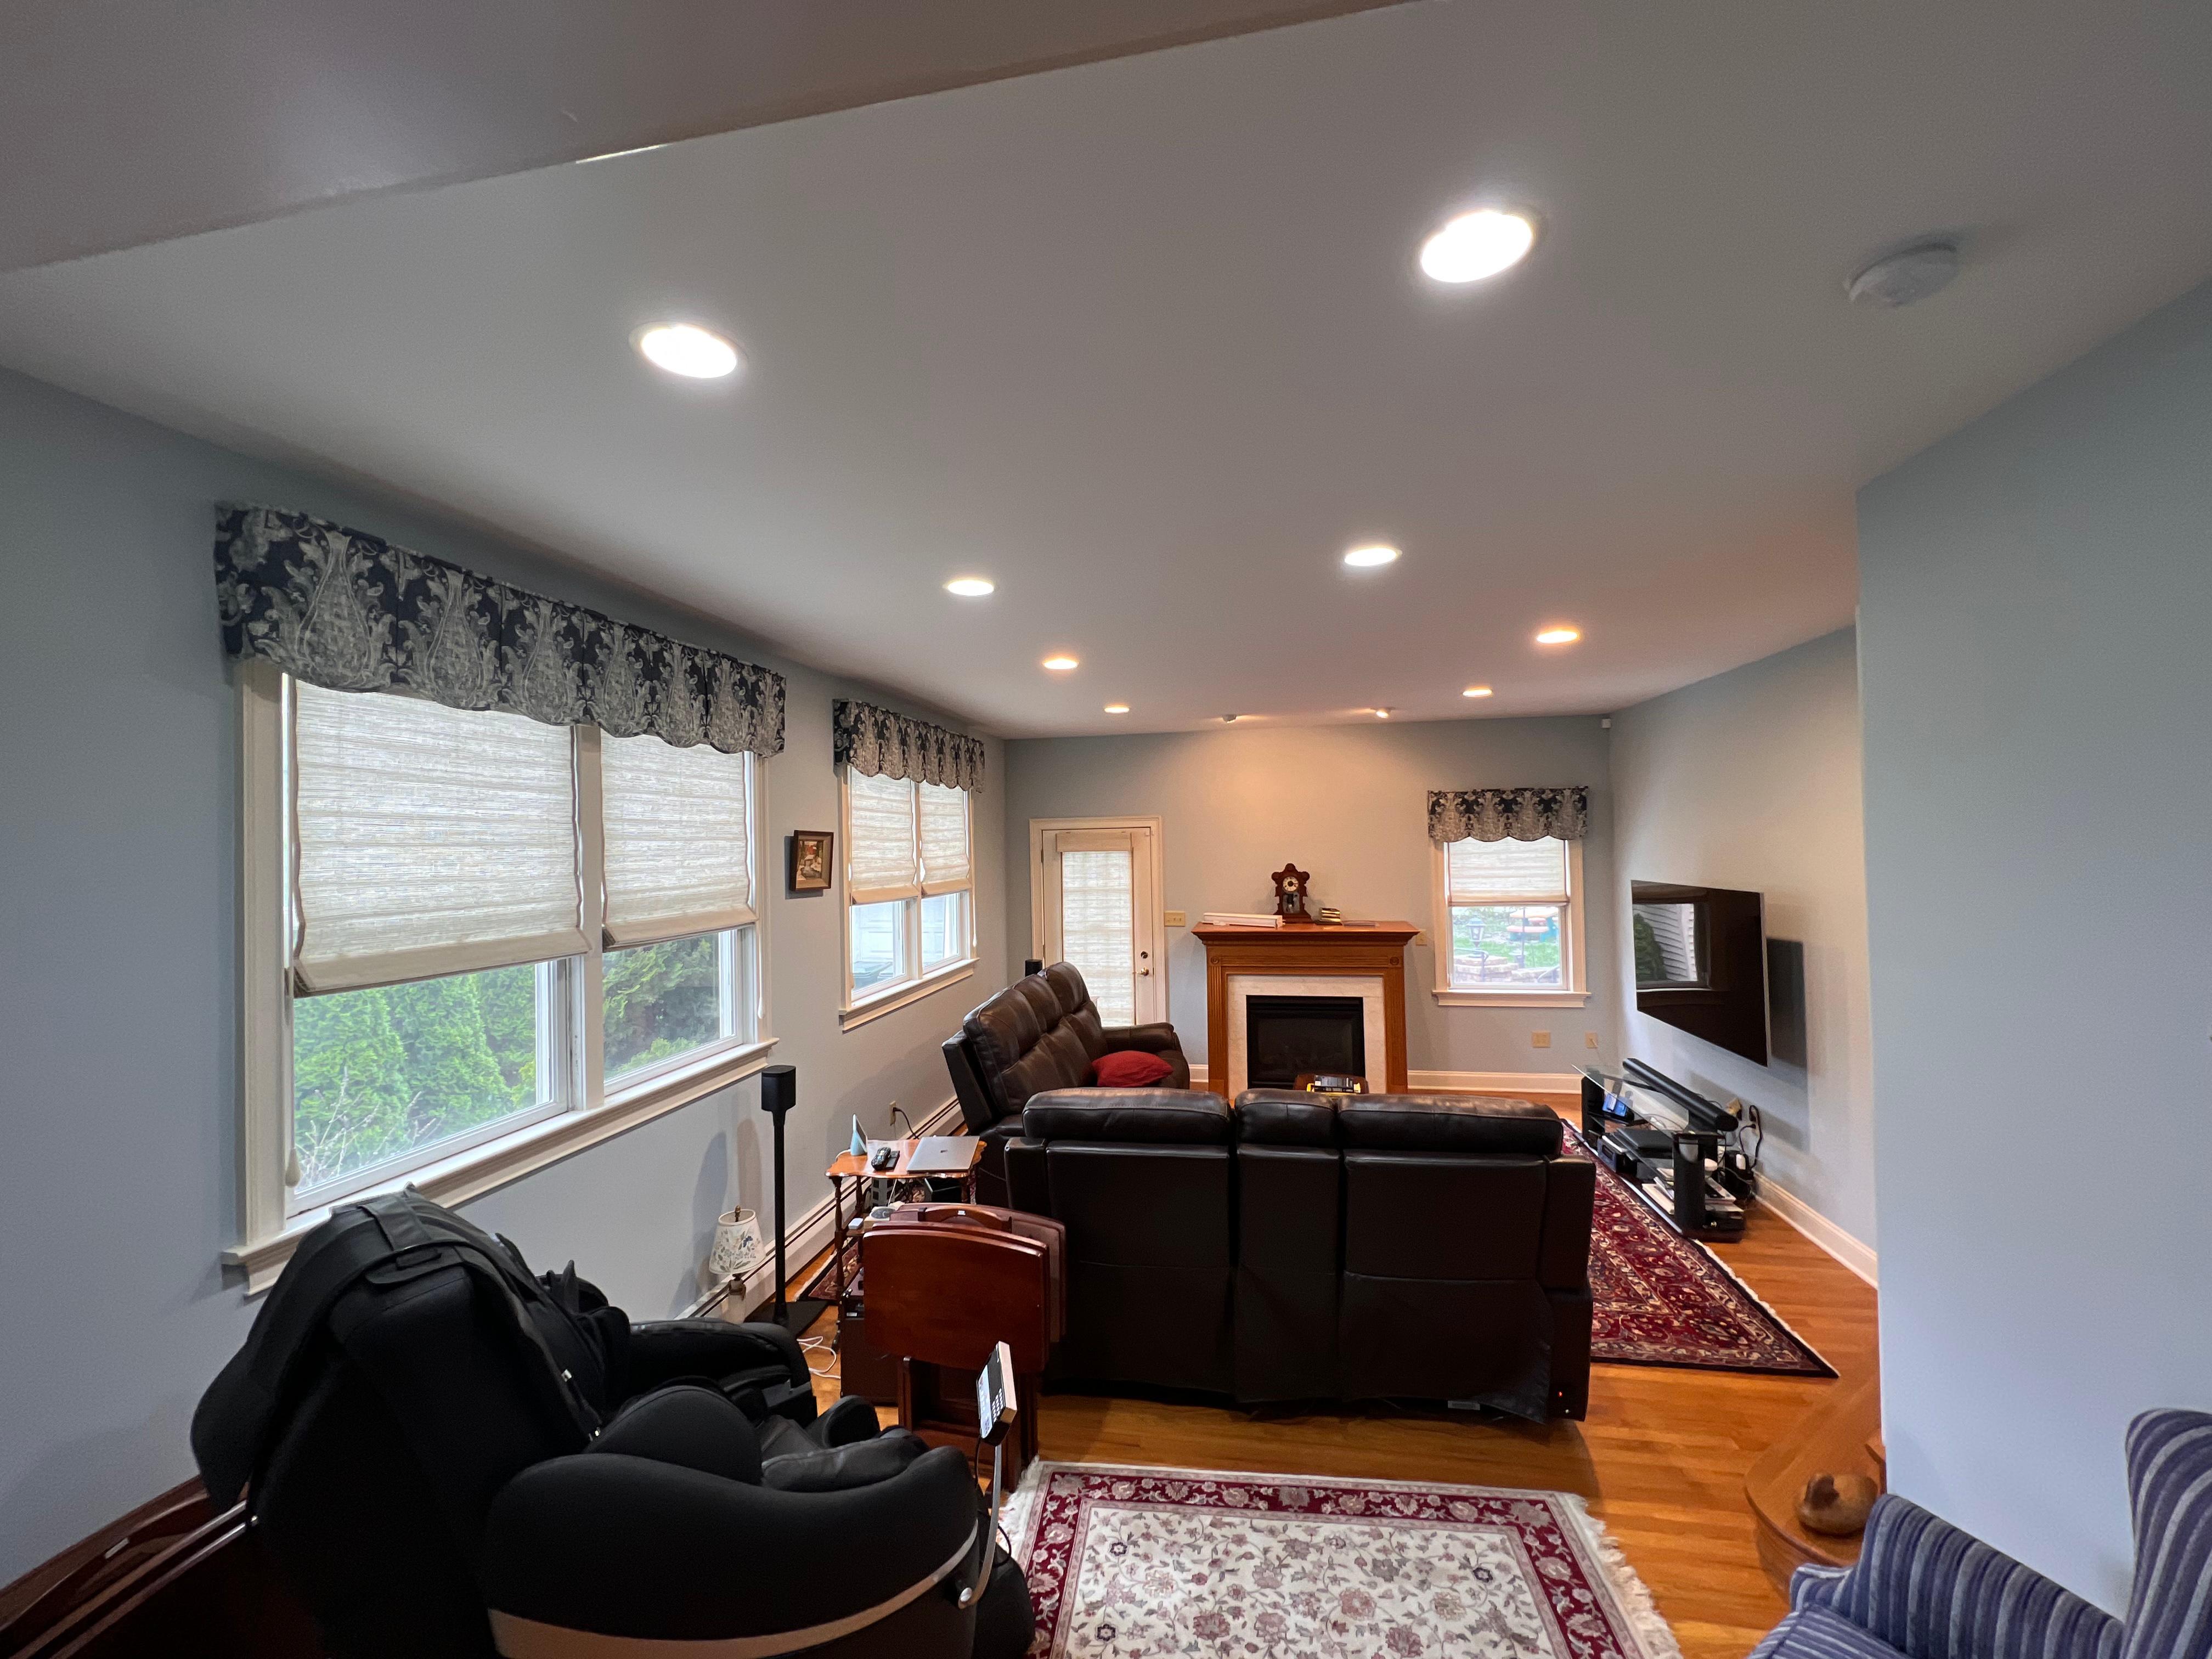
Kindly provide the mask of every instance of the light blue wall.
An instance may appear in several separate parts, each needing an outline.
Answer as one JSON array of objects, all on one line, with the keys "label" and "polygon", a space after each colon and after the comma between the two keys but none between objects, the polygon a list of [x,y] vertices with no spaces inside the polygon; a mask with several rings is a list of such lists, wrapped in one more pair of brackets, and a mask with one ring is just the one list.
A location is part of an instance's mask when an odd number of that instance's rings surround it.
[{"label": "light blue wall", "polygon": [[[1010,741],[1007,748],[1006,846],[1024,875],[1030,819],[1091,815],[1158,815],[1164,820],[1165,908],[1183,910],[1194,923],[1205,910],[1261,911],[1273,908],[1269,874],[1290,860],[1311,873],[1313,900],[1357,918],[1403,919],[1428,930],[1435,925],[1425,796],[1433,788],[1584,783],[1591,787],[1591,823],[1583,854],[1591,996],[1586,1008],[1442,1008],[1433,1001],[1434,950],[1427,940],[1407,949],[1407,1042],[1411,1070],[1565,1073],[1586,1056],[1583,1033],[1594,1030],[1607,1040],[1620,1029],[1606,734],[1595,716],[1290,727],[1243,726],[1201,732]],[[1169,930],[1170,1015],[1194,1060],[1205,1058],[1206,1018],[1204,946],[1182,928]],[[1030,951],[1030,886],[1018,877],[1006,893],[1007,959],[1017,965]],[[1550,1031],[1552,1048],[1532,1048],[1531,1032]]]},{"label": "light blue wall", "polygon": [[1894,1487],[2112,1608],[2122,1607],[2131,1557],[2120,1443],[2130,1415],[2157,1404],[2212,1407],[2212,1189],[2205,1158],[2212,1116],[2212,285],[2194,292],[1866,488],[1859,498],[1862,644],[1886,1434]]},{"label": "light blue wall", "polygon": [[[838,823],[828,706],[833,696],[870,693],[783,661],[747,637],[399,504],[246,459],[19,377],[0,373],[0,817],[6,828],[0,911],[9,966],[0,1011],[0,1583],[191,1474],[185,1426],[200,1390],[242,1339],[254,1308],[216,1262],[239,1234],[236,915],[237,710],[218,645],[211,561],[214,502],[236,497],[307,509],[510,580],[770,663],[789,676],[787,750],[767,766],[766,897],[777,1058],[798,1065],[801,1106],[789,1123],[792,1210],[798,1216],[827,1192],[820,1173],[849,1114],[879,1129],[893,1099],[917,1114],[950,1095],[938,1043],[968,1006],[1003,981],[1001,812],[988,792],[975,813],[983,959],[975,979],[853,1031],[839,1032],[840,915],[835,897],[787,897],[781,876],[785,834]],[[477,1201],[469,1212],[550,1265],[572,1258],[635,1315],[662,1316],[692,1299],[718,1212],[763,1200],[767,1126],[750,1082],[716,1094]],[[1004,757],[992,744],[990,790],[1001,787]]]},{"label": "light blue wall", "polygon": [[[1806,1045],[1802,1063],[1778,1053],[1763,1066],[1654,1018],[1629,1011],[1629,1051],[1717,1099],[1737,1096],[1760,1109],[1765,1124],[1764,1176],[1870,1249],[1875,1239],[1872,1082],[1859,714],[1854,633],[1849,628],[1629,708],[1614,717],[1612,751],[1620,904],[1632,879],[1749,889],[1764,894],[1767,935],[1802,946]],[[1620,974],[1632,986],[1632,951],[1624,936]]]}]

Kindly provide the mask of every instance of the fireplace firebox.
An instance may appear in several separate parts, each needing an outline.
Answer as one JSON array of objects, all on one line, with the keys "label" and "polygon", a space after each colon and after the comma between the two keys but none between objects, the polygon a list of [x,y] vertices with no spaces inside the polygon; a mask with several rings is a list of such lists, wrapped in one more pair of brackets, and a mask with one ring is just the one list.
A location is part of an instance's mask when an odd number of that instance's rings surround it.
[{"label": "fireplace firebox", "polygon": [[1247,1038],[1247,1087],[1291,1088],[1303,1073],[1367,1074],[1364,1004],[1359,997],[1252,995],[1246,999]]}]

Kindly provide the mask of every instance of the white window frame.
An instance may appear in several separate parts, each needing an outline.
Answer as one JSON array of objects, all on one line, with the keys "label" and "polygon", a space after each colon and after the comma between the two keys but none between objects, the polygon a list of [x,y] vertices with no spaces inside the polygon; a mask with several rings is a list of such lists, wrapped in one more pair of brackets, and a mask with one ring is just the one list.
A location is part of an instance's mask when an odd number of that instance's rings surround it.
[{"label": "white window frame", "polygon": [[1478,989],[1450,984],[1452,927],[1449,890],[1448,848],[1431,842],[1434,982],[1431,994],[1438,1006],[1474,1007],[1582,1007],[1588,1002],[1582,842],[1572,838],[1565,842],[1567,894],[1564,902],[1550,893],[1524,896],[1500,894],[1490,902],[1497,905],[1558,904],[1562,910],[1561,943],[1564,988],[1554,990],[1516,987]]},{"label": "white window frame", "polygon": [[[775,1044],[768,994],[769,949],[767,907],[756,902],[754,921],[724,936],[750,937],[754,1033],[688,1053],[605,1086],[603,1024],[604,845],[597,728],[573,727],[586,953],[540,969],[541,1019],[541,1073],[557,1061],[568,1085],[540,1108],[422,1150],[423,1157],[377,1167],[310,1206],[295,1205],[287,1179],[292,1160],[293,1047],[289,912],[291,858],[289,680],[271,665],[257,660],[234,665],[240,705],[240,1061],[242,1191],[241,1242],[222,1253],[224,1263],[244,1269],[249,1294],[272,1284],[301,1238],[327,1218],[334,1204],[412,1185],[438,1204],[459,1205],[751,1075],[766,1064]],[[767,789],[764,766],[748,756],[753,891],[761,896]]]},{"label": "white window frame", "polygon": [[[966,817],[969,877],[966,884],[932,888],[935,884],[922,884],[914,897],[887,901],[902,904],[906,960],[914,969],[907,976],[855,996],[852,951],[852,897],[847,865],[853,849],[850,763],[840,769],[840,872],[842,994],[840,1008],[841,1030],[848,1031],[973,976],[977,960],[980,923],[976,897],[976,855],[972,793],[960,790]],[[921,970],[921,916],[923,898],[950,891],[963,891],[967,935],[964,953],[925,971]],[[915,866],[920,869],[920,783],[908,779],[915,792]]]}]

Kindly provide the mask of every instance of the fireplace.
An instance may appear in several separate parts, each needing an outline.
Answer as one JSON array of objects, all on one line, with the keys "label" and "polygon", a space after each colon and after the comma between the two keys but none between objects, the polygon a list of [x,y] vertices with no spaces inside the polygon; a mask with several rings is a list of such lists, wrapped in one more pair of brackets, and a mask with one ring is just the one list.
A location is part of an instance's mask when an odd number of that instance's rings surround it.
[{"label": "fireplace", "polygon": [[1302,1073],[1366,1074],[1365,1004],[1359,996],[1249,995],[1244,1000],[1246,1024],[1246,1087],[1291,1088]]},{"label": "fireplace", "polygon": [[[1291,1085],[1301,1071],[1330,1071],[1363,1075],[1376,1092],[1401,1092],[1407,1087],[1403,951],[1420,931],[1405,921],[1356,921],[1334,926],[1290,920],[1278,928],[1208,924],[1190,930],[1205,945],[1207,972],[1208,1060],[1201,1085],[1229,1098],[1254,1085]],[[1289,1048],[1268,1055],[1253,1054],[1254,1045],[1273,1045],[1279,1036]],[[1277,1030],[1270,1004],[1279,1004],[1291,1030]]]}]

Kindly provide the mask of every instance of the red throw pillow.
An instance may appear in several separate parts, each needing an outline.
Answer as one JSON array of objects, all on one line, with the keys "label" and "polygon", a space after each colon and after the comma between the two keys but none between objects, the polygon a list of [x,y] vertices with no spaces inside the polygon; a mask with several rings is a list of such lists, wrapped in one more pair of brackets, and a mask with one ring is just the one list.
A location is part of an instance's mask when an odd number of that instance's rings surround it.
[{"label": "red throw pillow", "polygon": [[1144,1088],[1161,1084],[1173,1075],[1173,1066],[1159,1054],[1149,1051],[1125,1050],[1105,1053],[1090,1068],[1091,1081],[1097,1086],[1117,1088]]}]

